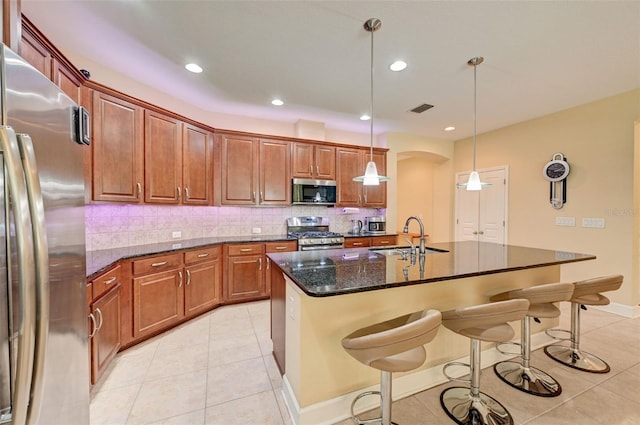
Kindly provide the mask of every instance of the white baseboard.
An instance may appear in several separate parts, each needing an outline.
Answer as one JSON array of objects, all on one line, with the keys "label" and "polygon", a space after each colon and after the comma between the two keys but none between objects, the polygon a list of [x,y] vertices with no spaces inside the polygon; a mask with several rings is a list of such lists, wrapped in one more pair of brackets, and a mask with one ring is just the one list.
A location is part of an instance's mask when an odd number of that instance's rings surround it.
[{"label": "white baseboard", "polygon": [[[360,393],[366,391],[374,391],[379,389],[378,385],[371,386],[302,408],[301,409],[285,375],[283,379],[282,393],[294,425],[331,425],[346,419],[350,416],[350,408],[352,400]],[[448,381],[442,372],[443,363],[417,372],[393,378],[392,399],[397,400],[420,392]],[[500,354],[494,346],[481,352],[482,369],[488,367],[496,363],[513,357]],[[531,336],[531,350],[538,349],[555,341],[543,331]],[[358,404],[356,414],[375,408],[379,402],[378,397],[364,397]],[[469,363],[469,356],[454,361]],[[469,372],[459,367],[459,377]]]},{"label": "white baseboard", "polygon": [[609,305],[603,306],[589,306],[595,308],[618,315],[628,318],[636,318],[640,317],[640,306],[633,306],[616,303],[610,303]]}]

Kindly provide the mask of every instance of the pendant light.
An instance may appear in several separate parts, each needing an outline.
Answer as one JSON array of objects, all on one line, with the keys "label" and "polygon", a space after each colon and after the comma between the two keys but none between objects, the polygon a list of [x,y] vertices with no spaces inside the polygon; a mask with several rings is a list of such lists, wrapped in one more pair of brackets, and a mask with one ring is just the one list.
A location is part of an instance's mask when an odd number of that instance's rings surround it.
[{"label": "pendant light", "polygon": [[370,81],[370,105],[371,109],[370,114],[370,161],[367,163],[364,175],[353,178],[353,181],[361,182],[366,186],[377,186],[381,181],[384,182],[391,180],[387,177],[378,175],[377,167],[373,159],[373,142],[374,134],[373,130],[374,120],[374,90],[373,77],[374,73],[373,60],[374,47],[373,33],[381,28],[381,20],[375,18],[371,18],[364,23],[364,29],[371,33],[371,46]]},{"label": "pendant light", "polygon": [[470,59],[467,63],[469,66],[473,66],[474,72],[474,106],[473,129],[473,168],[471,173],[469,176],[467,183],[458,184],[458,187],[464,187],[468,191],[477,191],[481,190],[483,186],[489,186],[490,183],[481,182],[478,172],[476,170],[476,152],[477,140],[476,142],[477,134],[476,124],[477,110],[477,90],[476,67],[485,61],[483,57],[475,57]]}]

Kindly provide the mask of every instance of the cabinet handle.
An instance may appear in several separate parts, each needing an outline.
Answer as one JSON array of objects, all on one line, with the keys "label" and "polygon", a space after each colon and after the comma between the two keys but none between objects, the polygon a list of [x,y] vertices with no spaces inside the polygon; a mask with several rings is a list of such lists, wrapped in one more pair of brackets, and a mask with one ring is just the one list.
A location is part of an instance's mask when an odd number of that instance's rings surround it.
[{"label": "cabinet handle", "polygon": [[364,203],[367,203],[367,194],[365,191],[364,198]]},{"label": "cabinet handle", "polygon": [[186,272],[187,276],[187,280],[186,284],[187,286],[190,285],[191,281],[191,274],[189,269],[187,269]]},{"label": "cabinet handle", "polygon": [[360,246],[364,244],[361,242],[353,242],[353,246]]},{"label": "cabinet handle", "polygon": [[473,234],[476,235],[479,233],[477,231],[473,231],[472,235]]},{"label": "cabinet handle", "polygon": [[140,199],[141,195],[141,191],[142,191],[141,187],[141,183],[137,182],[139,183],[136,184],[137,192],[136,198],[139,199]]},{"label": "cabinet handle", "polygon": [[316,175],[319,175],[319,167],[316,163]]},{"label": "cabinet handle", "polygon": [[477,233],[481,235],[485,233],[483,231],[479,231],[479,232]]},{"label": "cabinet handle", "polygon": [[182,287],[183,279],[183,275],[181,271],[178,272],[179,276],[179,288]]},{"label": "cabinet handle", "polygon": [[266,266],[266,270],[270,270],[270,266],[271,262],[269,258],[267,258],[266,261],[267,265]]},{"label": "cabinet handle", "polygon": [[168,264],[168,261],[161,261],[163,262],[152,263],[151,265],[152,267],[156,267],[163,266]]},{"label": "cabinet handle", "polygon": [[282,250],[287,249],[287,246],[276,246],[275,249],[278,250]]},{"label": "cabinet handle", "polygon": [[309,174],[312,175],[313,175],[312,166],[311,164],[309,167]]},{"label": "cabinet handle", "polygon": [[108,285],[114,282],[117,278],[115,276],[113,277],[112,277],[104,282],[105,285]]},{"label": "cabinet handle", "polygon": [[103,324],[103,316],[101,310],[98,308],[96,308],[95,312],[99,314],[99,323],[97,326],[96,332],[97,331],[98,331],[102,328]]},{"label": "cabinet handle", "polygon": [[259,258],[258,260],[259,266],[258,270],[262,270],[262,258]]},{"label": "cabinet handle", "polygon": [[97,330],[96,318],[95,317],[92,312],[89,315],[89,319],[91,320],[92,324],[92,330],[88,337],[90,339],[94,336]]},{"label": "cabinet handle", "polygon": [[358,196],[358,203],[361,204],[362,202],[362,196],[360,193]]},{"label": "cabinet handle", "polygon": [[379,241],[379,244],[382,245],[389,244],[389,241],[385,240],[381,241]]},{"label": "cabinet handle", "polygon": [[181,189],[178,185],[177,190],[177,200],[180,201],[181,199]]},{"label": "cabinet handle", "polygon": [[197,257],[199,258],[203,258],[209,256],[209,253],[200,253],[202,254],[198,254]]},{"label": "cabinet handle", "polygon": [[253,201],[255,204],[256,199],[256,195],[255,190],[252,195],[253,195],[252,199],[252,203]]},{"label": "cabinet handle", "polygon": [[241,247],[240,252],[251,252],[254,250],[251,248],[242,248]]},{"label": "cabinet handle", "polygon": [[259,197],[260,195],[259,202],[260,203],[262,203],[264,199],[263,194],[263,192],[259,192]]},{"label": "cabinet handle", "polygon": [[189,200],[190,196],[189,195],[189,191],[188,187],[186,187],[184,188],[185,196],[185,200]]}]

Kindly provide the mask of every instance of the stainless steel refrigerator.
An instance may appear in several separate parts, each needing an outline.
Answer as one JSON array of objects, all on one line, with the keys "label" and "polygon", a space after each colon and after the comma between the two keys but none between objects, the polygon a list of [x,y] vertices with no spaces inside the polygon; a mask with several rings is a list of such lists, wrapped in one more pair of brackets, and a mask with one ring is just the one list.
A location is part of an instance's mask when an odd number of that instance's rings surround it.
[{"label": "stainless steel refrigerator", "polygon": [[89,424],[89,356],[88,351],[85,249],[83,153],[89,143],[88,115],[48,79],[4,45],[0,45],[0,105],[1,113],[0,142],[1,184],[0,199],[0,292],[0,423],[27,424]]}]

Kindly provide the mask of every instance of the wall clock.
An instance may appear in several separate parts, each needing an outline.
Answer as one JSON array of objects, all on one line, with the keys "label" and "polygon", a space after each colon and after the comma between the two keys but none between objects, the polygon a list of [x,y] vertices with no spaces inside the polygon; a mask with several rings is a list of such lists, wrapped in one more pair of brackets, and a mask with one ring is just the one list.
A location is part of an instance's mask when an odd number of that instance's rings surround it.
[{"label": "wall clock", "polygon": [[[570,171],[570,167],[565,156],[561,153],[556,153],[552,156],[552,160],[546,163],[543,168],[543,177],[550,182],[550,202],[553,208],[558,209],[562,208],[566,200],[566,179]],[[561,198],[557,195],[561,193]]]}]

